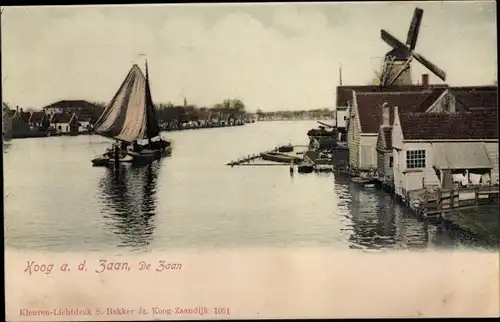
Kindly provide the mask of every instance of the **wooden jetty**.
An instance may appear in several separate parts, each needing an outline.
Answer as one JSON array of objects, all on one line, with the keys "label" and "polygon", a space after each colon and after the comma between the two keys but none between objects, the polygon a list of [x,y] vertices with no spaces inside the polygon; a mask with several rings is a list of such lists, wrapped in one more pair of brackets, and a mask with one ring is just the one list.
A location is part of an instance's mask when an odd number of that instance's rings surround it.
[{"label": "wooden jetty", "polygon": [[[296,164],[297,160],[302,160],[306,152],[308,146],[304,145],[294,145],[289,144],[285,145],[277,146],[271,149],[259,153],[248,155],[233,161],[227,163],[226,165],[231,167],[238,166],[268,166],[281,165],[290,166],[290,162],[284,162],[280,161],[276,162],[272,162],[275,160],[269,160],[263,155],[269,154],[273,154],[282,155],[284,159],[289,158],[295,162]],[[290,152],[278,152],[281,150],[287,150]],[[266,160],[263,162],[256,162],[259,160]],[[289,151],[292,146],[292,151]]]},{"label": "wooden jetty", "polygon": [[[277,152],[282,146],[278,146],[260,153],[248,155],[246,156],[230,162],[225,165],[233,167],[234,166],[251,165],[262,165],[264,164],[259,164],[251,163],[251,162],[261,158],[261,155],[265,153]],[[270,164],[265,164],[268,165],[272,165]]]}]

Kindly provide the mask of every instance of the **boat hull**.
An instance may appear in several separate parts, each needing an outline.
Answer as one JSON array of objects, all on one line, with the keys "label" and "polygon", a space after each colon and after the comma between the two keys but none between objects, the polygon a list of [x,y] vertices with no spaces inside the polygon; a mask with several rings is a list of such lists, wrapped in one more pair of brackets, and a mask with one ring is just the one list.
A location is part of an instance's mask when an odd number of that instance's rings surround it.
[{"label": "boat hull", "polygon": [[365,178],[355,177],[350,180],[353,182],[353,183],[367,187],[374,187],[377,181],[375,179],[369,178]]},{"label": "boat hull", "polygon": [[295,157],[279,153],[263,153],[262,152],[261,157],[263,160],[276,162],[283,163],[289,163],[293,162],[295,163],[300,161],[302,159],[299,157]]},{"label": "boat hull", "polygon": [[299,164],[297,168],[298,172],[301,173],[312,173],[314,170],[314,165],[309,163],[305,164]]},{"label": "boat hull", "polygon": [[[102,155],[92,160],[93,167],[94,166],[107,166],[114,165],[115,163],[115,158],[109,155]],[[133,157],[127,155],[120,157],[118,160],[119,163],[130,163],[134,162]]]},{"label": "boat hull", "polygon": [[[127,151],[127,154],[119,158],[119,163],[134,163],[138,164],[147,163],[161,158],[167,156],[171,155],[172,148],[173,147],[169,146],[161,149],[153,150],[145,149],[139,152]],[[115,160],[113,156],[109,152],[92,160],[93,166],[109,166],[115,164]]]},{"label": "boat hull", "polygon": [[278,148],[278,152],[293,152],[294,150],[294,149],[293,145],[284,145],[286,146],[282,146]]}]

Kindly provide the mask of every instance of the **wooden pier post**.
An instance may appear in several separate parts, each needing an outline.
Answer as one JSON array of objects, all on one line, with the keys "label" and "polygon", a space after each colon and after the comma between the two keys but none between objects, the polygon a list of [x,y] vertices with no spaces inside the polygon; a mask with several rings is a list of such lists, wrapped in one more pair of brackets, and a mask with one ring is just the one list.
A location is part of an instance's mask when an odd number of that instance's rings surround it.
[{"label": "wooden pier post", "polygon": [[475,204],[476,208],[478,207],[479,199],[479,187],[476,186],[474,189],[475,193]]}]

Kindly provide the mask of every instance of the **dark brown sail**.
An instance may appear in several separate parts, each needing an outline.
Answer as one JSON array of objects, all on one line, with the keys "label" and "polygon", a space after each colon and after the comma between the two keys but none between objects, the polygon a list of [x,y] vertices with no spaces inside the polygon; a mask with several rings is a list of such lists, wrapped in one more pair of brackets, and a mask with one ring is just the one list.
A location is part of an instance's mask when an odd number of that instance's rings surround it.
[{"label": "dark brown sail", "polygon": [[147,62],[146,63],[146,93],[145,91],[146,98],[146,110],[147,130],[146,137],[151,138],[158,136],[160,132],[160,129],[156,115],[154,104],[152,100],[151,90],[150,89]]}]

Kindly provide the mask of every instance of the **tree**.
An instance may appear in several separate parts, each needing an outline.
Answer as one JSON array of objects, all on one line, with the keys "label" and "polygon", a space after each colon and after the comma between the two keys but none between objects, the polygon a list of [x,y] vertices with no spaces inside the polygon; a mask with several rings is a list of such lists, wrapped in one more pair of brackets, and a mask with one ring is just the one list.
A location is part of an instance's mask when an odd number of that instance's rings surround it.
[{"label": "tree", "polygon": [[370,83],[370,85],[381,85],[382,79],[382,73],[379,71],[373,70],[374,75]]},{"label": "tree", "polygon": [[239,112],[244,112],[245,110],[245,106],[243,102],[241,100],[237,99],[233,99],[232,102],[232,108]]}]

